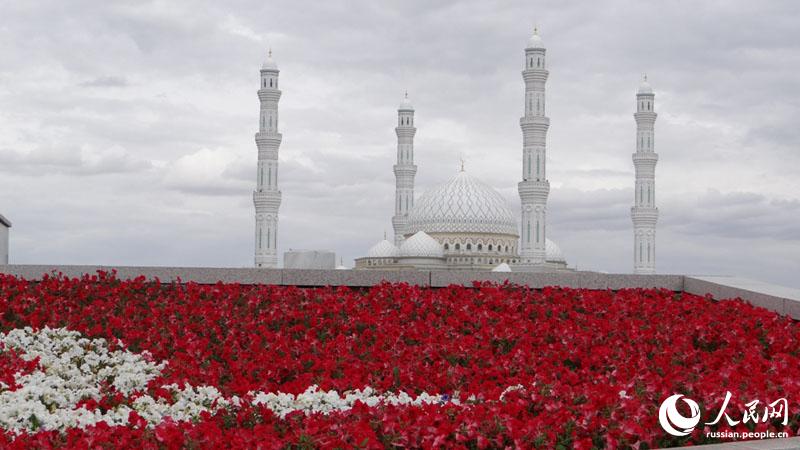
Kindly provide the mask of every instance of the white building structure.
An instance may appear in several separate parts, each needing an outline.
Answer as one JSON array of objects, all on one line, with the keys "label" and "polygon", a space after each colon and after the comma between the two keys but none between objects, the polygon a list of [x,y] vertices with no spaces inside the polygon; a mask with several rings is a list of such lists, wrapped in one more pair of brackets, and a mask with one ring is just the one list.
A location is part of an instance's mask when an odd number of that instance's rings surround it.
[{"label": "white building structure", "polygon": [[282,92],[278,89],[279,71],[273,58],[271,49],[260,71],[260,86],[257,92],[260,103],[259,131],[254,135],[258,150],[257,187],[253,194],[256,220],[255,227],[255,266],[259,268],[277,268],[278,260],[277,250],[278,212],[281,202],[281,193],[278,187],[278,154],[282,136],[278,131],[278,103]]},{"label": "white building structure", "polygon": [[301,250],[291,249],[283,254],[284,261],[283,266],[286,269],[303,269],[326,270],[331,270],[335,268],[336,255],[333,251],[321,250]]},{"label": "white building structure", "polygon": [[645,74],[636,95],[636,110],[634,117],[637,125],[636,142],[636,151],[632,156],[635,169],[635,192],[634,205],[631,209],[634,235],[634,273],[641,274],[650,274],[655,273],[656,246],[655,248],[656,226],[658,218],[658,211],[655,201],[655,168],[659,157],[654,150],[654,125],[657,116],[654,105],[654,93]]},{"label": "white building structure", "polygon": [[519,120],[523,135],[523,150],[522,181],[517,184],[521,202],[520,245],[520,262],[524,265],[542,265],[546,259],[546,206],[549,193],[549,182],[546,177],[546,138],[550,120],[545,114],[545,86],[549,73],[546,68],[545,47],[536,28],[525,50],[525,64],[522,73],[525,84],[525,99],[524,116]]},{"label": "white building structure", "polygon": [[9,263],[9,236],[10,232],[11,222],[2,215],[0,213],[0,264],[4,265]]},{"label": "white building structure", "polygon": [[356,259],[356,269],[416,268],[421,269],[471,269],[490,270],[498,267],[502,270],[567,270],[567,264],[558,246],[546,237],[546,208],[549,186],[545,173],[546,141],[549,120],[545,115],[545,84],[548,74],[545,64],[545,48],[536,29],[525,50],[525,67],[522,73],[525,84],[525,114],[520,120],[523,136],[522,180],[518,185],[522,206],[521,224],[517,222],[509,202],[497,191],[466,172],[462,164],[461,171],[447,181],[428,190],[415,203],[414,198],[414,178],[417,168],[413,163],[414,110],[406,96],[398,110],[398,125],[396,131],[398,138],[397,163],[394,167],[396,179],[395,214],[392,220],[395,232],[394,244],[385,239],[370,248],[365,257]]},{"label": "white building structure", "polygon": [[395,214],[392,219],[395,245],[400,246],[407,231],[409,211],[414,207],[414,181],[417,168],[414,164],[414,147],[413,142],[416,131],[414,123],[414,109],[408,98],[407,91],[398,108],[398,124],[395,130],[397,137],[397,161],[393,168],[396,181],[395,206]]},{"label": "white building structure", "polygon": [[[521,213],[518,221],[508,201],[497,191],[466,172],[462,163],[461,170],[447,181],[431,188],[415,201],[415,178],[418,167],[414,164],[415,110],[406,93],[398,108],[396,162],[393,166],[396,184],[392,223],[394,230],[393,242],[386,238],[371,247],[366,256],[356,259],[355,269],[464,269],[530,271],[570,270],[559,247],[547,237],[547,202],[550,188],[546,173],[546,142],[550,121],[546,114],[546,85],[549,75],[546,62],[546,48],[536,28],[524,51],[524,114],[520,120],[522,135],[522,179],[517,185],[521,206]],[[256,216],[255,262],[257,267],[275,267],[277,263],[277,227],[281,193],[278,189],[278,151],[282,136],[278,131],[279,71],[270,54],[262,69],[258,94],[261,104],[260,126],[256,138],[258,149],[258,182],[254,197]],[[645,76],[636,95],[637,144],[633,159],[636,171],[635,200],[631,213],[634,229],[634,273],[655,273],[655,228],[659,213],[655,205],[655,167],[659,157],[654,151],[654,94]],[[331,255],[325,266],[332,266],[335,258]],[[303,260],[304,255],[291,255],[294,259]]]}]

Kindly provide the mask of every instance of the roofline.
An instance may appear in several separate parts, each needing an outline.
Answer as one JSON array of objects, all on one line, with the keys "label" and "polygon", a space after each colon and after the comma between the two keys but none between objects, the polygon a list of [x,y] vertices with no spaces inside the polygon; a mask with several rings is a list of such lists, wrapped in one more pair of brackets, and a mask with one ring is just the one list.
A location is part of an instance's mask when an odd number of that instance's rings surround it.
[{"label": "roofline", "polygon": [[0,223],[4,225],[9,228],[12,226],[11,222],[1,214],[0,215]]}]

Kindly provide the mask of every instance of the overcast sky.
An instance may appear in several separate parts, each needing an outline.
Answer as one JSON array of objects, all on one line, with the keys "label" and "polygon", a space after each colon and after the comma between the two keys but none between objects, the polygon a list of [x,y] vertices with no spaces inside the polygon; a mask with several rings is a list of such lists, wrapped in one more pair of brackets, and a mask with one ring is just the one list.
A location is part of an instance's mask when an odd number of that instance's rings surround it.
[{"label": "overcast sky", "polygon": [[455,174],[462,154],[469,172],[500,190],[518,212],[522,146],[519,118],[523,112],[523,50],[535,24],[539,25],[549,55],[548,108],[548,177],[551,183],[548,236],[560,245],[571,267],[624,273],[632,270],[632,223],[635,90],[644,71],[656,92],[657,201],[660,212],[657,267],[660,273],[729,274],[800,287],[800,2],[790,1],[457,1],[134,1],[0,1],[0,212],[13,222],[10,262],[132,265],[253,266],[255,167],[259,68],[270,46],[282,73],[280,184],[283,195],[279,232],[279,253],[291,248],[335,250],[348,266],[392,228],[396,108],[406,88],[416,108],[417,194]]}]

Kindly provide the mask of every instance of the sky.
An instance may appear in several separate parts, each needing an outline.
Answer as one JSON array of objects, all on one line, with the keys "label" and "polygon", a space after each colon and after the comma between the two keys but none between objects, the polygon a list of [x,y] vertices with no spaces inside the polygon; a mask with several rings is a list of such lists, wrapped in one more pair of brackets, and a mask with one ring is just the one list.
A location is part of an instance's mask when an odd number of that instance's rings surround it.
[{"label": "sky", "polygon": [[659,208],[657,268],[659,273],[734,275],[800,288],[800,31],[800,1],[486,1],[191,1],[0,1],[0,212],[12,222],[10,253],[11,263],[253,267],[254,227],[252,195],[256,180],[259,69],[270,47],[281,71],[281,119],[279,256],[288,249],[331,249],[349,266],[392,229],[396,110],[405,90],[416,108],[416,195],[456,174],[463,157],[468,172],[498,189],[519,213],[516,183],[521,180],[524,47],[537,24],[548,51],[547,113],[551,121],[547,145],[549,182],[548,236],[560,246],[572,268],[618,273],[632,272],[633,242],[630,208],[633,201],[635,134],[635,91],[644,72],[656,92],[657,203]]}]

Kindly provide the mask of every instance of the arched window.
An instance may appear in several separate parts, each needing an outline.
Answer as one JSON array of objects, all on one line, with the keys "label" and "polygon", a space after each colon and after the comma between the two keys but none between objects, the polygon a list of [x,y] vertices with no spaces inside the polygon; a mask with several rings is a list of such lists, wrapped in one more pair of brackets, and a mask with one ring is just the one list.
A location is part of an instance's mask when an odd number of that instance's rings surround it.
[{"label": "arched window", "polygon": [[268,167],[268,185],[270,186],[272,185],[271,178],[271,167]]},{"label": "arched window", "polygon": [[258,236],[258,246],[260,250],[262,247],[262,239],[263,231],[260,227],[259,229]]},{"label": "arched window", "polygon": [[539,180],[540,174],[540,156],[541,155],[537,154],[536,161],[537,162],[536,167],[537,181]]},{"label": "arched window", "polygon": [[537,67],[542,67],[540,66],[541,60],[541,58],[537,58]]},{"label": "arched window", "polygon": [[488,251],[492,251],[493,247],[492,243],[491,245],[490,243],[488,246]]},{"label": "arched window", "polygon": [[269,247],[270,245],[271,231],[268,227],[267,238],[267,243]]},{"label": "arched window", "polygon": [[509,250],[509,248],[506,244],[505,249],[505,251],[508,252]]},{"label": "arched window", "polygon": [[266,79],[264,79],[263,82],[263,87],[266,87]]},{"label": "arched window", "polygon": [[444,249],[447,250],[449,250],[449,244],[447,243],[444,244]]},{"label": "arched window", "polygon": [[529,154],[526,158],[527,164],[527,169],[528,175],[530,175],[531,169],[531,165],[530,156]]},{"label": "arched window", "polygon": [[529,243],[531,239],[530,238],[531,231],[530,227],[530,223],[528,220],[527,225],[527,240]]},{"label": "arched window", "polygon": [[481,251],[482,249],[482,244],[479,243],[477,247],[478,251]]},{"label": "arched window", "polygon": [[471,250],[472,248],[471,244],[469,242],[466,246],[467,251],[468,250]]},{"label": "arched window", "polygon": [[460,250],[460,243],[456,243],[455,245],[455,249],[458,250]]},{"label": "arched window", "polygon": [[650,244],[648,241],[647,248],[647,262],[650,262],[651,258]]},{"label": "arched window", "polygon": [[270,79],[270,87],[273,87],[273,81],[274,80]]},{"label": "arched window", "polygon": [[539,231],[540,227],[539,228],[539,223],[537,220],[536,227],[536,242],[539,242],[540,240],[540,235]]}]

